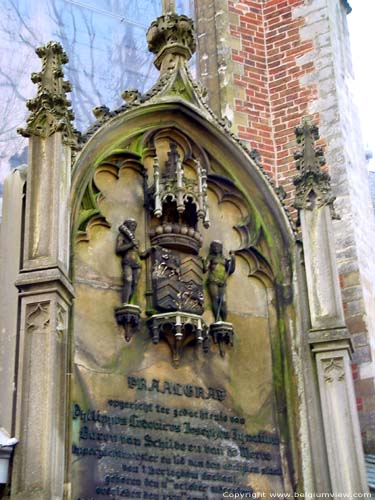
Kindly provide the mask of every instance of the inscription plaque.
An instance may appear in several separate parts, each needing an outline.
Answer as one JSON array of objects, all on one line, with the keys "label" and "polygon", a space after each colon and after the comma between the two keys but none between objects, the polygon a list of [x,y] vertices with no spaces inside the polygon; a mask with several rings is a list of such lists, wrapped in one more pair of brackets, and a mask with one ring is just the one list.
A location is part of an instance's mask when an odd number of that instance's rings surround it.
[{"label": "inscription plaque", "polygon": [[72,498],[76,500],[88,500],[108,498],[132,498],[162,500],[190,500],[222,497],[223,493],[254,493],[251,476],[282,476],[279,448],[279,437],[275,433],[261,432],[253,434],[246,432],[246,418],[225,409],[226,390],[221,387],[204,387],[167,380],[147,379],[131,375],[126,378],[126,400],[108,399],[104,408],[84,408],[78,403],[74,403],[72,409],[73,426],[76,430],[72,447],[73,460],[80,463],[82,483]]}]

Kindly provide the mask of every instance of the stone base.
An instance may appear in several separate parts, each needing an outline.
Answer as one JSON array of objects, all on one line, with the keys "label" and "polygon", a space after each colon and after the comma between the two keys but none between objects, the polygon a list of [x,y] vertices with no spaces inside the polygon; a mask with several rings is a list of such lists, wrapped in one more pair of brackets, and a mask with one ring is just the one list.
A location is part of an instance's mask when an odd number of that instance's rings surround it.
[{"label": "stone base", "polygon": [[130,341],[134,333],[134,331],[138,330],[141,310],[139,306],[131,304],[123,304],[115,309],[115,314],[117,323],[124,328],[124,337],[127,343]]},{"label": "stone base", "polygon": [[209,332],[215,344],[218,344],[221,357],[224,357],[225,353],[224,349],[224,345],[233,346],[233,341],[234,331],[233,326],[231,323],[220,321],[210,324]]}]

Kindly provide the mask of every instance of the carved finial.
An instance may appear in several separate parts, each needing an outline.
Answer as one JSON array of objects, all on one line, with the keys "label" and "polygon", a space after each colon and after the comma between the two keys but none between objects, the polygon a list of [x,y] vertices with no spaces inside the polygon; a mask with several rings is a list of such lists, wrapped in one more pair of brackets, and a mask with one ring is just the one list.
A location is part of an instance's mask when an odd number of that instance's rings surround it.
[{"label": "carved finial", "polygon": [[75,133],[71,122],[74,118],[73,111],[70,109],[71,103],[66,96],[66,92],[71,92],[71,87],[68,81],[63,80],[63,74],[62,65],[67,63],[68,59],[60,44],[52,41],[46,45],[36,49],[36,53],[42,60],[42,70],[38,73],[32,73],[31,78],[33,82],[38,84],[38,88],[36,97],[26,102],[27,106],[31,113],[27,120],[26,128],[17,130],[20,134],[26,137],[34,135],[36,136],[47,137],[58,131],[63,131],[64,143],[74,146],[76,142]]},{"label": "carved finial", "polygon": [[196,47],[194,36],[194,27],[192,19],[184,15],[179,15],[172,11],[166,12],[164,9],[167,4],[173,7],[174,3],[165,1],[163,5],[164,14],[153,21],[147,33],[147,40],[149,50],[156,55],[154,62],[155,66],[163,72],[169,65],[171,57],[174,60],[178,55],[184,60],[189,60],[195,51]]},{"label": "carved finial", "polygon": [[317,126],[309,124],[306,119],[301,126],[296,128],[296,133],[297,143],[301,145],[301,149],[295,152],[294,156],[300,175],[294,178],[293,181],[296,188],[296,194],[294,207],[298,209],[306,209],[310,210],[322,207],[326,205],[330,205],[333,217],[337,217],[333,210],[333,203],[335,198],[332,194],[329,174],[321,170],[321,166],[325,165],[325,160],[322,147],[315,147],[315,141],[319,139],[319,131]]},{"label": "carved finial", "polygon": [[294,156],[297,163],[297,169],[302,172],[313,171],[320,171],[321,166],[325,165],[325,160],[322,148],[315,148],[315,141],[319,139],[319,131],[317,125],[311,125],[304,119],[303,125],[296,128],[295,134],[296,132],[297,143],[301,145],[302,150],[295,152]]}]

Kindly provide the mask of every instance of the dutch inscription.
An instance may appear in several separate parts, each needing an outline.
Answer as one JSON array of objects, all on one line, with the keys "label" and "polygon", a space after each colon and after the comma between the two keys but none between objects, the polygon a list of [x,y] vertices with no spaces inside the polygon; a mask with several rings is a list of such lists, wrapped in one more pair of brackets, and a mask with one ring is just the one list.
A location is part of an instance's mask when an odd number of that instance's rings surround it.
[{"label": "dutch inscription", "polygon": [[[94,479],[86,479],[88,497],[74,497],[75,500],[100,500],[106,498],[133,498],[159,500],[201,500],[220,496],[225,492],[250,493],[254,491],[250,483],[251,474],[273,476],[281,476],[279,449],[279,439],[277,435],[264,432],[252,434],[246,432],[246,419],[222,409],[210,410],[192,403],[212,400],[221,404],[227,398],[224,388],[213,387],[205,388],[198,386],[154,379],[148,381],[143,378],[128,376],[127,385],[138,399],[134,400],[122,400],[108,399],[104,409],[84,408],[78,403],[73,404],[72,412],[73,422],[80,427],[72,448],[73,458],[86,461]],[[145,400],[148,394],[158,394],[157,402]],[[182,406],[175,405],[180,401],[176,396],[181,398]]]}]

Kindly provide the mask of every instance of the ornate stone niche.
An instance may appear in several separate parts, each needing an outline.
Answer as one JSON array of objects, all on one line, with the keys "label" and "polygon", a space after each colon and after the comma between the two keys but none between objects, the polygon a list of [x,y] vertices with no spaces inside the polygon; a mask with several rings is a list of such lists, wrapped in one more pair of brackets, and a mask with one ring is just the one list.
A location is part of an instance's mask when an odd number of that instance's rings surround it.
[{"label": "ornate stone niche", "polygon": [[[180,16],[163,15],[153,26],[149,38],[162,74],[154,87],[145,96],[133,91],[123,93],[127,103],[115,111],[97,110],[98,120],[84,136],[87,143],[77,159],[73,177],[73,215],[76,241],[73,250],[75,290],[74,329],[75,348],[72,393],[72,490],[74,498],[101,496],[121,485],[110,483],[122,474],[134,481],[134,494],[171,494],[179,487],[183,496],[189,492],[178,480],[150,484],[150,472],[136,461],[137,453],[155,459],[155,465],[186,472],[206,489],[201,498],[217,498],[223,486],[239,487],[247,491],[292,491],[288,433],[294,419],[288,415],[290,387],[286,393],[284,377],[290,377],[288,342],[293,315],[289,256],[292,234],[286,214],[259,164],[228,129],[228,123],[217,119],[204,102],[202,89],[193,81],[186,65],[187,51],[179,48],[191,39],[179,39],[181,31],[173,29]],[[116,251],[120,225],[133,218],[137,224],[134,234],[140,259],[139,279],[133,294],[124,293],[123,256]],[[84,422],[85,416],[98,414],[123,419],[112,427]],[[226,483],[210,477],[212,461],[221,473],[231,470]],[[96,443],[97,431],[105,433],[111,443]],[[157,35],[164,25],[178,40]],[[100,456],[82,456],[86,449],[100,449]],[[131,318],[131,308],[139,307],[139,322]],[[122,456],[119,462],[112,453]]]},{"label": "ornate stone niche", "polygon": [[[287,478],[287,462],[277,434],[285,429],[283,392],[280,385],[282,364],[280,341],[278,335],[279,301],[289,304],[290,300],[281,285],[276,286],[277,259],[283,250],[277,231],[268,229],[265,220],[268,216],[257,208],[262,194],[249,183],[241,185],[241,170],[237,170],[232,154],[226,153],[219,140],[204,136],[192,127],[187,119],[174,120],[174,113],[168,111],[166,115],[150,115],[126,137],[122,131],[86,173],[74,253],[76,289],[76,300],[74,324],[76,342],[73,399],[81,409],[85,407],[113,413],[107,401],[145,401],[182,410],[207,406],[225,413],[243,415],[248,435],[266,432],[273,436],[274,445],[257,444],[255,448],[271,454],[270,463],[262,463],[262,468],[274,472],[262,475],[260,464],[249,464],[251,483],[266,491],[281,488],[281,476]],[[137,223],[135,235],[142,256],[138,286],[129,305],[140,309],[138,325],[131,324],[130,309],[121,316],[123,282],[121,257],[115,254],[119,228],[125,219],[135,219]],[[95,490],[85,478],[92,477],[92,483],[101,489],[105,472],[119,469],[114,461],[108,457],[100,461],[95,458],[85,458],[74,467],[74,490],[76,495],[95,495]],[[216,241],[221,242],[218,260],[225,272],[225,312],[216,310],[209,284],[211,244]],[[225,404],[207,400],[186,402],[178,392],[184,383],[205,388],[223,388],[228,394]],[[73,423],[81,429],[73,432],[76,453],[86,443],[86,431],[75,416]],[[175,383],[175,396],[161,395],[157,388],[166,380]],[[127,385],[134,375],[145,380],[135,394]],[[132,438],[143,441],[142,431],[130,428],[126,430]],[[128,342],[124,342],[122,335],[131,329]],[[198,442],[194,439],[186,442],[198,447]],[[226,454],[225,444],[218,446]],[[198,421],[194,425],[209,425]]]},{"label": "ornate stone niche", "polygon": [[151,260],[152,314],[148,322],[153,342],[158,343],[163,337],[171,348],[174,365],[178,365],[183,348],[189,344],[194,343],[200,344],[205,352],[208,347],[208,328],[202,316],[204,311],[203,262],[200,252],[203,240],[202,229],[209,227],[209,218],[207,196],[207,165],[202,165],[202,155],[194,154],[189,140],[181,134],[175,134],[171,131],[162,130],[149,137],[147,144],[147,155],[152,156],[152,167],[153,171],[147,193],[147,204],[149,211],[149,232]]},{"label": "ornate stone niche", "polygon": [[[197,344],[206,353],[211,342],[216,345],[221,356],[225,356],[225,350],[233,345],[235,337],[232,323],[227,318],[226,285],[235,269],[236,259],[241,258],[247,263],[250,275],[257,274],[269,283],[273,280],[272,270],[263,248],[262,231],[245,197],[228,177],[221,173],[216,160],[210,159],[201,145],[177,129],[168,127],[152,129],[122,150],[111,154],[97,165],[92,174],[82,198],[77,237],[79,241],[91,242],[89,234],[94,227],[111,228],[112,251],[117,248],[122,226],[133,219],[137,231],[133,236],[139,258],[137,282],[131,293],[125,293],[128,262],[127,250],[121,258],[125,265],[117,286],[122,288],[122,304],[115,307],[116,323],[123,328],[127,343],[140,328],[140,323],[146,321],[153,344],[165,341],[170,347],[173,364],[177,367],[186,347]],[[211,249],[215,244],[221,246],[218,255],[213,258]],[[215,211],[213,229],[210,223],[210,204]],[[129,191],[129,180],[136,177],[136,188]],[[142,289],[145,290],[146,304],[142,307]],[[141,143],[141,154],[135,152],[134,146]],[[141,274],[140,291],[136,288]],[[119,228],[116,237],[113,233],[115,227]],[[109,241],[104,245],[109,250]]]},{"label": "ornate stone niche", "polygon": [[[77,292],[75,322],[77,348],[75,353],[74,418],[74,457],[89,441],[91,427],[79,423],[78,411],[86,406],[112,415],[114,408],[108,406],[108,401],[144,401],[148,404],[166,406],[179,412],[211,410],[246,420],[246,433],[257,439],[258,433],[264,432],[275,444],[257,443],[251,448],[267,455],[267,461],[247,462],[252,486],[266,491],[279,488],[286,461],[279,443],[279,414],[284,402],[274,395],[273,365],[280,362],[277,348],[271,343],[277,329],[277,312],[272,259],[263,223],[249,199],[211,151],[201,145],[197,136],[183,132],[183,127],[154,125],[145,132],[132,135],[119,145],[95,166],[87,178],[87,189],[95,193],[92,215],[81,226],[75,250]],[[115,252],[119,227],[126,218],[138,221],[135,234],[142,256],[140,278],[132,306],[140,307],[139,325],[133,329],[130,342],[123,342],[122,335],[125,325],[120,324],[122,281],[121,259]],[[107,456],[101,460],[87,456],[73,466],[75,495],[94,495],[97,488],[102,488],[104,474],[119,470],[116,461]],[[211,247],[216,240],[222,241],[219,258],[228,273],[225,291],[226,313],[215,312],[208,282]],[[227,395],[225,403],[209,399],[187,398],[179,395],[185,383],[205,396],[214,388],[222,388]],[[154,439],[186,442],[197,450],[202,437],[146,432]],[[177,417],[173,421],[182,426],[187,422],[198,427],[219,427],[216,423]],[[137,428],[124,427],[123,434],[142,444],[146,433]],[[218,439],[216,447],[223,456],[215,458],[222,468],[228,459],[226,445]],[[172,418],[154,413],[141,418],[172,424]],[[246,488],[248,474],[233,479]],[[198,461],[203,455],[191,453],[189,459]],[[131,416],[128,411],[116,409],[119,415]],[[138,449],[128,441],[128,453]],[[223,423],[224,428],[229,432],[232,424]],[[166,455],[163,451],[157,454],[160,461]],[[140,474],[129,474],[136,479],[142,478]],[[177,180],[178,168],[184,172]],[[178,452],[168,451],[177,459]],[[214,460],[208,453],[204,460]],[[113,448],[120,449],[120,444],[112,444]],[[230,269],[233,260],[237,268]],[[262,468],[270,472],[262,475]],[[213,491],[207,498],[215,498]]]}]

